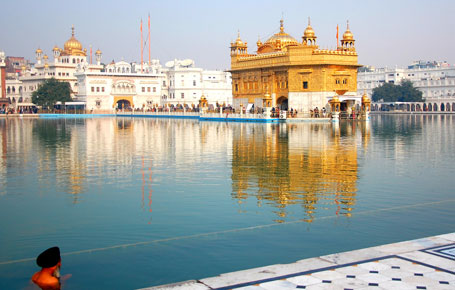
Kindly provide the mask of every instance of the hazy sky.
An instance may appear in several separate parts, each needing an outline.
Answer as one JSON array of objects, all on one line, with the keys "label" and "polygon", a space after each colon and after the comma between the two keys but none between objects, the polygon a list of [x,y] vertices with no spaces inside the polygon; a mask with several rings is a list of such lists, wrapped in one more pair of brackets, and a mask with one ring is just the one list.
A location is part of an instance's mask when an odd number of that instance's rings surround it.
[{"label": "hazy sky", "polygon": [[[36,49],[40,47],[51,58],[52,48],[55,44],[62,48],[64,43],[71,35],[71,24],[75,25],[76,38],[88,49],[91,43],[94,51],[99,48],[103,53],[102,61],[106,63],[112,60],[140,61],[140,19],[144,20],[144,36],[147,32],[147,19],[149,12],[151,17],[151,42],[152,58],[158,58],[162,64],[170,60],[190,58],[195,60],[197,66],[210,69],[228,69],[230,65],[229,48],[230,42],[235,40],[239,30],[242,40],[249,43],[249,52],[255,53],[258,36],[263,42],[279,29],[279,20],[284,17],[285,30],[300,42],[310,16],[320,48],[334,48],[336,44],[336,25],[340,25],[340,38],[345,30],[347,19],[354,35],[360,64],[378,66],[404,66],[415,60],[440,60],[455,65],[455,0],[344,0],[340,1],[274,0],[228,0],[178,0],[159,1],[155,0],[105,1],[90,0],[66,1],[39,0],[15,1],[2,1],[0,23],[0,49],[10,56],[23,56],[34,62]],[[148,60],[147,48],[143,59]]]}]

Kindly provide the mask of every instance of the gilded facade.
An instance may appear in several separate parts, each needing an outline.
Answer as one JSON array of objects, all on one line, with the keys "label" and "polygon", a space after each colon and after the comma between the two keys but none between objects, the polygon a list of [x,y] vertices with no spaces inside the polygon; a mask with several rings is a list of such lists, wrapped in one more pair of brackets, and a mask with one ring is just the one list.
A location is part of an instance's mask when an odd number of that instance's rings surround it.
[{"label": "gilded facade", "polygon": [[300,42],[284,31],[283,20],[281,20],[280,31],[263,43],[258,39],[257,44],[257,54],[249,54],[247,43],[242,41],[239,35],[235,42],[231,42],[231,58],[232,88],[235,108],[246,107],[252,103],[256,108],[270,105],[264,101],[271,98],[270,106],[277,106],[285,110],[293,108],[303,112],[308,112],[316,107],[329,109],[328,102],[334,95],[338,95],[342,103],[342,110],[360,103],[360,99],[357,95],[357,79],[358,59],[353,35],[349,28],[349,24],[336,50],[320,49],[317,43],[317,37],[309,21]]}]

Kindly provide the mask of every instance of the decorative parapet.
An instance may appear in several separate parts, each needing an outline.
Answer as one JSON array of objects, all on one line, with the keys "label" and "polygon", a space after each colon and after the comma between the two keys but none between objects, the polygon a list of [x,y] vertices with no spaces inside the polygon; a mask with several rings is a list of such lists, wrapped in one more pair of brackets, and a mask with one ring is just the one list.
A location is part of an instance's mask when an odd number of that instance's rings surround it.
[{"label": "decorative parapet", "polygon": [[350,55],[357,56],[357,53],[354,51],[335,50],[324,49],[317,49],[313,51],[313,55]]}]

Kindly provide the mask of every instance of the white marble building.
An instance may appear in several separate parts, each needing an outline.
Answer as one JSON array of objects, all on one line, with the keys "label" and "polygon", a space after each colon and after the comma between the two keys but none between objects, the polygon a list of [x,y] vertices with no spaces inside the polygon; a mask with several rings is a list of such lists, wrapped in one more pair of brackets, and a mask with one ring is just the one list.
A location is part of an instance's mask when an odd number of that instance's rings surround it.
[{"label": "white marble building", "polygon": [[109,63],[102,72],[81,72],[76,74],[79,91],[77,98],[78,101],[86,102],[86,110],[97,111],[112,112],[116,109],[125,109],[146,110],[161,105],[161,97],[164,93],[162,87],[166,77],[160,66],[159,61],[153,60],[155,68],[148,73],[135,72],[135,66],[123,61]]},{"label": "white marble building", "polygon": [[228,72],[213,70],[205,70],[195,67],[193,60],[188,59],[184,60],[177,60],[166,62],[166,75],[167,93],[162,96],[162,104],[169,104],[178,105],[178,104],[198,105],[200,99],[204,95],[210,105],[232,105],[232,83],[231,74]]},{"label": "white marble building", "polygon": [[455,100],[455,66],[451,66],[446,63],[427,63],[417,62],[407,68],[362,68],[366,71],[359,71],[357,76],[358,86],[358,92],[366,91],[370,98],[374,88],[378,87],[384,83],[393,83],[397,84],[403,80],[410,80],[416,88],[422,91],[422,96],[425,101],[436,101],[440,99]]},{"label": "white marble building", "polygon": [[49,59],[48,55],[44,54],[42,49],[38,48],[35,52],[36,56],[36,64],[29,70],[22,68],[21,76],[15,79],[7,80],[6,85],[7,95],[13,105],[20,103],[30,103],[33,92],[38,89],[39,84],[47,79],[54,78],[60,81],[66,81],[70,84],[72,92],[72,98],[78,94],[78,86],[77,79],[75,75],[78,72],[99,72],[104,68],[101,64],[101,50],[95,51],[96,64],[90,64],[87,60],[87,48],[83,49],[82,44],[75,38],[74,27],[72,27],[72,37],[64,43],[64,48],[62,49],[56,46],[52,49],[53,61]]}]

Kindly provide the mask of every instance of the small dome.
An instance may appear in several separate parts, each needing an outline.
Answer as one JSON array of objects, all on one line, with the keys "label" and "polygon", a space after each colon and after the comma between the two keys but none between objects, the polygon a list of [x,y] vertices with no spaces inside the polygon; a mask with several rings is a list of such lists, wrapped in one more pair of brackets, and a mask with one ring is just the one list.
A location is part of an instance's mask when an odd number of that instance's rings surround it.
[{"label": "small dome", "polygon": [[42,53],[42,51],[39,47],[36,51],[37,55],[39,53]]},{"label": "small dome", "polygon": [[347,28],[344,34],[343,35],[343,40],[354,40],[354,37],[352,33],[349,28],[349,22],[347,22]]},{"label": "small dome", "polygon": [[98,50],[94,53],[97,55],[100,55],[102,53],[101,50],[97,49]]},{"label": "small dome", "polygon": [[310,18],[308,18],[308,25],[304,32],[304,37],[307,38],[315,38],[315,33],[312,27],[311,26]]},{"label": "small dome", "polygon": [[242,46],[244,44],[241,39],[240,36],[240,32],[238,32],[238,36],[235,42],[235,45],[238,46]]},{"label": "small dome", "polygon": [[49,56],[45,55],[42,57],[46,60],[49,58],[47,57]]},{"label": "small dome", "polygon": [[53,49],[53,51],[59,51],[60,50],[56,44]]},{"label": "small dome", "polygon": [[275,49],[278,48],[285,47],[291,45],[298,45],[298,41],[288,34],[284,32],[283,21],[282,19],[280,22],[280,32],[275,34],[266,41],[265,44],[267,44],[272,45]]},{"label": "small dome", "polygon": [[258,47],[262,46],[263,44],[261,40],[259,39],[261,38],[259,38],[256,44],[257,44]]}]

